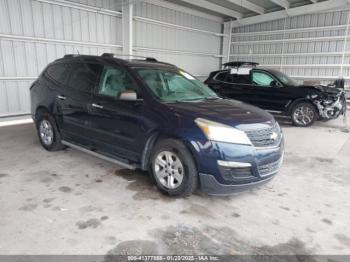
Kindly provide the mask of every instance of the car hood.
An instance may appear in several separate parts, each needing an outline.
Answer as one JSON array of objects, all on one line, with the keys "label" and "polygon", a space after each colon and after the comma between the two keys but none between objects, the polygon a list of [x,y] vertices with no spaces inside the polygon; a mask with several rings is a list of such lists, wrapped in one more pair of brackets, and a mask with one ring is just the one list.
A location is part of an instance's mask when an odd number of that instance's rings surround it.
[{"label": "car hood", "polygon": [[183,115],[194,119],[198,118],[202,118],[228,125],[239,128],[240,127],[244,127],[245,125],[256,124],[267,124],[271,127],[275,122],[273,116],[265,111],[256,107],[236,100],[226,99],[216,99],[218,100],[201,101],[170,103],[166,106],[175,113]]},{"label": "car hood", "polygon": [[333,87],[325,86],[321,85],[311,86],[302,85],[298,87],[300,88],[307,89],[312,91],[313,90],[317,92],[325,93],[330,94],[338,94],[342,92],[340,89]]}]

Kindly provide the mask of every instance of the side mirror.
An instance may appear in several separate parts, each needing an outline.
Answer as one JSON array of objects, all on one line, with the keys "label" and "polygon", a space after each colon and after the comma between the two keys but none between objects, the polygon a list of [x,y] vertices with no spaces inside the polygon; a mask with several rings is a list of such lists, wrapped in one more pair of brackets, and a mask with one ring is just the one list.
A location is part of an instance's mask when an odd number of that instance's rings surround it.
[{"label": "side mirror", "polygon": [[275,80],[273,80],[272,82],[271,80],[270,86],[276,88],[277,88],[281,87],[279,83]]},{"label": "side mirror", "polygon": [[119,100],[134,101],[138,100],[137,97],[137,96],[136,92],[131,90],[126,90],[128,91],[122,91],[119,96]]}]

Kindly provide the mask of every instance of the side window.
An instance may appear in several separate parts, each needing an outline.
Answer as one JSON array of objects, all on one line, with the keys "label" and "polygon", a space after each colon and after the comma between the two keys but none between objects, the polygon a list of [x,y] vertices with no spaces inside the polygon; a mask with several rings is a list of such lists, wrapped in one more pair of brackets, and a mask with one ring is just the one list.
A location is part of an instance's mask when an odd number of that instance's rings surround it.
[{"label": "side window", "polygon": [[246,74],[248,75],[234,74],[229,74],[226,80],[226,81],[230,83],[243,84],[251,84],[250,77],[250,75]]},{"label": "side window", "polygon": [[217,74],[215,78],[215,80],[220,81],[225,81],[226,80],[226,76],[229,74],[226,72],[222,72],[218,74]]},{"label": "side window", "polygon": [[72,70],[72,72],[68,81],[68,86],[69,86],[77,90],[87,92],[92,92],[95,86],[100,70],[102,66],[101,66],[97,64],[86,64],[83,63],[79,64],[74,64]]},{"label": "side window", "polygon": [[48,67],[47,71],[47,75],[53,80],[63,84],[65,83],[67,77],[67,73],[68,65],[66,64],[60,63],[62,64],[55,64]]},{"label": "side window", "polygon": [[99,85],[98,94],[111,97],[118,98],[121,92],[125,91],[130,90],[136,91],[135,85],[130,77],[127,73],[127,72],[121,69],[113,67],[105,67],[102,72]]},{"label": "side window", "polygon": [[271,76],[265,73],[259,72],[253,72],[252,75],[253,84],[260,86],[268,87],[271,86],[271,82],[275,81]]}]

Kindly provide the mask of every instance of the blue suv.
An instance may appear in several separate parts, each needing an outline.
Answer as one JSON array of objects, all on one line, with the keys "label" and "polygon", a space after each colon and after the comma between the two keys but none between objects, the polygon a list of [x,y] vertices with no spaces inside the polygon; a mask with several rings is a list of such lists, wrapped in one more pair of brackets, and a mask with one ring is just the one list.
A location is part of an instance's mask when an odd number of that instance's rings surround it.
[{"label": "blue suv", "polygon": [[30,88],[32,117],[36,125],[41,144],[47,151],[55,151],[63,149],[68,146],[116,163],[124,168],[148,170],[160,190],[171,196],[189,196],[198,188],[212,195],[227,195],[264,183],[272,179],[281,166],[284,148],[283,136],[279,125],[270,114],[253,106],[234,100],[220,98],[209,88],[187,72],[173,65],[157,61],[153,58],[123,60],[111,54],[103,54],[102,56],[68,55],[49,64]]}]

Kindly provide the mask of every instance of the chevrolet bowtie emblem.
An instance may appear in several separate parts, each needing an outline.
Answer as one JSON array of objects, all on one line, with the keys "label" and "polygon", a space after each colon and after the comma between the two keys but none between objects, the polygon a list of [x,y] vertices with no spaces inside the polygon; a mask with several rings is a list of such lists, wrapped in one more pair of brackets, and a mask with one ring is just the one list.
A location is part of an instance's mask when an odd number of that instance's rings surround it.
[{"label": "chevrolet bowtie emblem", "polygon": [[273,132],[270,137],[270,139],[275,140],[277,139],[278,135],[276,132]]}]

